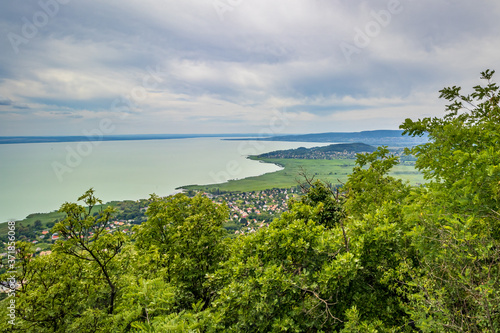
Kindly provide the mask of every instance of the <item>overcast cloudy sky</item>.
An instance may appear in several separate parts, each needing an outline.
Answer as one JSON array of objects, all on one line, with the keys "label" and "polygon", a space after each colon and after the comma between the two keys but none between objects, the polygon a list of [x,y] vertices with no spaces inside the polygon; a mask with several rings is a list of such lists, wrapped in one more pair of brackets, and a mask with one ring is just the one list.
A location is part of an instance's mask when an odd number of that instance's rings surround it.
[{"label": "overcast cloudy sky", "polygon": [[374,0],[370,1],[338,0],[3,0],[0,5],[0,135],[82,135],[85,131],[104,130],[105,134],[178,133],[255,133],[265,130],[287,133],[396,129],[404,119],[443,114],[445,102],[438,99],[438,90],[445,86],[458,85],[468,88],[479,83],[479,72],[488,68],[500,70],[500,2],[496,0],[433,0]]}]

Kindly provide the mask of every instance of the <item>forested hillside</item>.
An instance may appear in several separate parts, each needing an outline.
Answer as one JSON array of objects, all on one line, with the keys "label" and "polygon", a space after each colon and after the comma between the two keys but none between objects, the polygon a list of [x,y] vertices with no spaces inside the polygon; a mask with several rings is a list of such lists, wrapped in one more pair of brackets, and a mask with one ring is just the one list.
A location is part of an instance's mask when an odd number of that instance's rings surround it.
[{"label": "forested hillside", "polygon": [[[2,275],[1,282],[17,281],[19,288],[0,304],[0,327],[5,332],[378,332],[499,332],[500,324],[500,89],[492,80],[493,70],[481,73],[485,84],[474,87],[471,94],[463,95],[457,86],[439,91],[449,104],[443,117],[406,120],[400,127],[409,137],[428,135],[429,141],[405,151],[417,158],[415,166],[429,180],[424,186],[412,186],[387,174],[399,161],[385,146],[358,156],[352,173],[340,192],[319,181],[304,180],[302,197],[288,202],[288,211],[257,232],[230,239],[222,225],[228,218],[228,207],[200,195],[190,198],[182,194],[164,198],[153,196],[147,212],[148,220],[134,227],[134,235],[106,231],[115,211],[111,207],[94,214],[92,207],[100,203],[91,189],[80,198],[84,205],[65,203],[60,209],[67,217],[52,228],[60,237],[49,256],[32,258],[33,246],[28,243],[16,242],[16,273]],[[8,323],[9,304],[15,304],[15,326]]]},{"label": "forested hillside", "polygon": [[286,150],[280,150],[262,154],[257,157],[261,158],[279,158],[312,159],[324,159],[347,158],[354,158],[356,154],[361,153],[372,152],[376,150],[375,147],[362,143],[352,143],[348,144],[334,144],[326,146],[309,148],[299,147],[301,148]]}]

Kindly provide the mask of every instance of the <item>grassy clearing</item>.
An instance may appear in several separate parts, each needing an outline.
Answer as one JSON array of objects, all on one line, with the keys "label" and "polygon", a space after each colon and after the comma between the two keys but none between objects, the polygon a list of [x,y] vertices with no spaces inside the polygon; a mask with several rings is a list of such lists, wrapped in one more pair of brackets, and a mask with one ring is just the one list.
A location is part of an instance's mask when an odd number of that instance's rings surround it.
[{"label": "grassy clearing", "polygon": [[[297,185],[299,181],[302,181],[301,173],[305,173],[309,177],[314,176],[314,179],[318,179],[335,184],[345,183],[355,164],[355,159],[316,160],[304,159],[279,159],[253,158],[268,163],[273,163],[284,167],[283,170],[254,177],[251,177],[239,180],[232,180],[223,184],[195,185],[185,186],[181,188],[187,189],[202,190],[209,191],[217,188],[221,191],[239,191],[243,192],[254,191],[276,188],[289,188]],[[395,167],[391,173],[392,176],[407,180],[413,185],[425,182],[422,175],[411,166],[405,165],[400,165]]]}]

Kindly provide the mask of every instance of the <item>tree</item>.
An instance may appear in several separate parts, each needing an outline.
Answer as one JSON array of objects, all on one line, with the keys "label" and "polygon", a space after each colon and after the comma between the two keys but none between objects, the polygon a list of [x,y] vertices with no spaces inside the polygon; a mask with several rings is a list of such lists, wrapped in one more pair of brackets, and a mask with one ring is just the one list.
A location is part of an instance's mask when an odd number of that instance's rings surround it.
[{"label": "tree", "polygon": [[407,300],[406,309],[423,332],[441,331],[446,332],[498,332],[500,328],[500,217],[499,209],[500,191],[500,127],[499,88],[492,80],[494,71],[481,72],[481,78],[487,82],[486,86],[475,85],[474,92],[468,95],[462,95],[460,86],[441,89],[441,97],[451,102],[446,108],[447,114],[441,118],[426,118],[415,121],[408,119],[400,126],[406,133],[414,136],[429,133],[429,142],[406,151],[417,156],[416,166],[429,181],[425,186],[414,190],[405,212],[405,220],[415,227],[407,233],[412,239],[412,246],[418,254],[415,261],[403,261],[394,276],[395,286]]},{"label": "tree", "polygon": [[93,214],[93,209],[97,203],[102,203],[102,201],[94,196],[94,190],[90,189],[77,200],[83,200],[87,207],[86,208],[75,203],[66,203],[61,206],[60,212],[66,213],[66,217],[63,221],[59,222],[53,227],[52,232],[59,234],[59,239],[53,247],[54,251],[64,253],[94,264],[106,282],[109,288],[108,303],[108,314],[112,314],[114,309],[115,300],[117,293],[117,275],[113,274],[114,265],[116,257],[120,252],[126,241],[126,237],[123,233],[119,232],[112,233],[110,229],[112,216],[114,209],[109,206],[99,211],[97,216]]},{"label": "tree", "polygon": [[302,185],[302,190],[304,194],[301,198],[301,202],[310,206],[316,206],[321,205],[320,210],[319,223],[323,225],[327,228],[331,228],[341,222],[344,217],[343,205],[344,197],[341,196],[338,189],[334,193],[334,189],[331,185],[318,180],[314,181],[310,179],[304,174],[306,183]]},{"label": "tree", "polygon": [[231,332],[268,332],[291,331],[295,332],[328,331],[342,327],[345,312],[349,307],[349,286],[360,268],[356,256],[346,251],[340,227],[336,225],[329,229],[319,222],[322,210],[321,206],[310,206],[301,202],[292,202],[290,212],[283,214],[280,219],[273,221],[267,228],[263,228],[252,234],[237,237],[232,243],[230,249],[231,255],[218,271],[209,277],[213,284],[217,286],[217,296],[213,303],[210,316],[211,322],[216,325],[216,331]]},{"label": "tree", "polygon": [[386,274],[397,268],[401,261],[413,256],[408,249],[410,242],[405,233],[412,228],[404,222],[404,206],[411,187],[402,181],[388,175],[390,169],[398,163],[397,157],[393,156],[386,147],[379,147],[372,153],[358,154],[356,159],[355,166],[344,187],[345,199],[344,208],[346,216],[344,222],[350,249],[357,257],[362,268],[350,286],[352,301],[352,305],[346,315],[348,321],[345,326],[346,332],[375,330],[374,326],[383,331],[390,330],[403,331],[410,328],[411,320],[401,304],[402,300],[400,295],[391,288],[391,284],[386,281]]},{"label": "tree", "polygon": [[167,282],[175,286],[177,291],[177,303],[180,309],[189,309],[194,302],[202,301],[205,308],[209,305],[213,297],[213,292],[207,283],[206,276],[214,272],[220,262],[227,257],[226,241],[224,240],[226,232],[222,225],[227,220],[229,213],[226,205],[217,205],[207,198],[199,194],[192,198],[183,194],[179,194],[165,198],[152,195],[148,211],[148,220],[137,228],[136,244],[141,253],[148,253],[145,257],[152,261],[148,271],[162,272]]},{"label": "tree", "polygon": [[16,292],[16,326],[9,325],[10,331],[29,332],[65,332],[71,324],[87,308],[87,297],[96,291],[93,283],[87,279],[88,263],[72,258],[67,258],[63,255],[54,254],[49,256],[35,258],[32,244],[19,241],[16,245],[19,260],[17,264],[20,268],[17,272],[15,278],[20,284],[20,288]]},{"label": "tree", "polygon": [[500,198],[500,126],[499,88],[492,80],[494,71],[487,70],[481,73],[481,78],[487,81],[487,85],[483,86],[478,85],[474,87],[474,92],[468,95],[460,94],[461,88],[455,86],[442,89],[440,97],[452,102],[446,108],[447,114],[442,118],[426,118],[415,121],[408,119],[400,126],[404,133],[414,136],[420,136],[428,132],[429,142],[406,150],[417,157],[416,168],[424,174],[434,192],[447,194],[446,200],[440,200],[451,211],[482,216],[496,215]]},{"label": "tree", "polygon": [[41,220],[36,220],[34,223],[34,229],[37,230],[41,230],[42,228],[42,224]]},{"label": "tree", "polygon": [[401,180],[387,175],[391,168],[398,164],[398,158],[390,153],[387,147],[378,147],[374,153],[358,154],[356,160],[356,164],[344,188],[345,194],[347,198],[344,208],[351,218],[363,218],[363,215],[376,210],[385,202],[393,202],[400,205],[409,192],[409,186]]}]

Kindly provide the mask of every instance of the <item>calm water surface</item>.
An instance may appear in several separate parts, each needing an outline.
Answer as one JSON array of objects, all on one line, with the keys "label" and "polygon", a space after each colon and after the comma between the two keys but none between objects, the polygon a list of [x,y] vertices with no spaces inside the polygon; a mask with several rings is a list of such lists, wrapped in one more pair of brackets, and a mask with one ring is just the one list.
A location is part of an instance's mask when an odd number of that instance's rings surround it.
[{"label": "calm water surface", "polygon": [[192,139],[179,139],[140,141],[113,141],[89,143],[58,143],[8,144],[0,145],[0,223],[12,219],[22,219],[31,213],[57,210],[66,201],[75,202],[79,196],[92,186],[96,191],[96,195],[104,201],[119,200],[133,200],[148,198],[150,194],[167,195],[174,193],[176,187],[192,184],[209,184],[258,175],[279,170],[278,166],[249,160],[245,156],[283,149],[319,146],[324,144],[316,143],[286,142],[226,141],[215,138],[196,138]]}]

